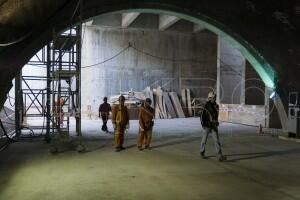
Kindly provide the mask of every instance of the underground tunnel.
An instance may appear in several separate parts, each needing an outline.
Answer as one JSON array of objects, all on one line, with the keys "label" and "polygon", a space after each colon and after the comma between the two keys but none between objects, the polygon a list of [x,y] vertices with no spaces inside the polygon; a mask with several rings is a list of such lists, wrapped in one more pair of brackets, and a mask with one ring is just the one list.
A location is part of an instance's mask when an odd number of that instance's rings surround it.
[{"label": "underground tunnel", "polygon": [[[250,1],[241,2],[197,1],[94,1],[90,0],[68,1],[8,1],[0,1],[0,27],[1,107],[1,187],[0,199],[192,199],[299,199],[299,106],[298,101],[299,81],[297,77],[299,73],[299,6],[296,1],[275,3]],[[153,110],[152,142],[148,145],[146,138],[141,149],[138,142],[144,129],[141,114],[149,105]],[[118,116],[122,111],[120,95],[124,96],[126,109],[129,116],[129,124],[124,130],[124,149],[118,149]],[[217,127],[209,128],[203,122],[208,102],[213,102],[213,96],[218,106]],[[113,109],[104,120],[98,109],[105,96]],[[205,154],[202,149],[203,139],[210,128]],[[102,126],[107,119],[107,132]]]}]

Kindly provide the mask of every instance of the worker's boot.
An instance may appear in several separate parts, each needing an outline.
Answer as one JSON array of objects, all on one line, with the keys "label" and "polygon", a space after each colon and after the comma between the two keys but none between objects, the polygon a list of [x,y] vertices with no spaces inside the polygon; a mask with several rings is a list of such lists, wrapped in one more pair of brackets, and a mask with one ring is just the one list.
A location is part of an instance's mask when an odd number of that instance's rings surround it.
[{"label": "worker's boot", "polygon": [[146,144],[145,149],[151,150],[153,148],[149,145],[147,145]]},{"label": "worker's boot", "polygon": [[138,150],[141,151],[143,150],[142,146],[138,146]]},{"label": "worker's boot", "polygon": [[121,150],[125,150],[126,148],[122,146],[120,148]]},{"label": "worker's boot", "polygon": [[205,156],[205,152],[200,152],[200,155],[202,159],[206,159],[208,157]]},{"label": "worker's boot", "polygon": [[116,147],[115,150],[115,152],[120,152],[121,150],[121,148],[120,147]]},{"label": "worker's boot", "polygon": [[218,161],[222,162],[227,160],[227,157],[221,154],[221,155],[218,156]]}]

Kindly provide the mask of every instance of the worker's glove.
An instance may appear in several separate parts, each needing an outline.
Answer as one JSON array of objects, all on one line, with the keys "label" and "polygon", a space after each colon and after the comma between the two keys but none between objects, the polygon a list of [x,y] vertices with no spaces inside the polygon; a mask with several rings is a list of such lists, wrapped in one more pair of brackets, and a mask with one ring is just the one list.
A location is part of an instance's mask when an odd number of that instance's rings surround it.
[{"label": "worker's glove", "polygon": [[125,127],[126,131],[127,130],[129,129],[129,125],[128,123]]},{"label": "worker's glove", "polygon": [[142,132],[146,131],[142,128],[140,128],[141,132]]},{"label": "worker's glove", "polygon": [[115,130],[116,128],[116,124],[114,122],[113,127]]}]

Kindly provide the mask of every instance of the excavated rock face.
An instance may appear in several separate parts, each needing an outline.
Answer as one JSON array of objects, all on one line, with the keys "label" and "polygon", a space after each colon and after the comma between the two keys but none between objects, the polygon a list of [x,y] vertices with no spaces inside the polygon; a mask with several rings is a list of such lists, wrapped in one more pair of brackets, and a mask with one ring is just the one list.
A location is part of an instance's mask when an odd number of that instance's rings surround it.
[{"label": "excavated rock face", "polygon": [[241,40],[250,47],[255,50],[255,53],[262,56],[273,68],[276,74],[277,83],[279,88],[284,94],[286,88],[300,88],[298,77],[300,73],[300,4],[298,0],[279,0],[275,1],[267,0],[229,0],[225,1],[219,0],[189,0],[185,1],[179,0],[132,0],[128,1],[122,0],[84,0],[82,7],[78,6],[79,1],[71,0],[0,0],[0,105],[4,105],[5,95],[10,89],[12,79],[26,62],[43,46],[50,41],[53,30],[60,31],[67,27],[71,24],[80,21],[79,14],[81,10],[83,20],[104,13],[115,11],[138,8],[159,9],[190,15],[194,17],[201,18],[210,23],[217,26],[230,35]]}]

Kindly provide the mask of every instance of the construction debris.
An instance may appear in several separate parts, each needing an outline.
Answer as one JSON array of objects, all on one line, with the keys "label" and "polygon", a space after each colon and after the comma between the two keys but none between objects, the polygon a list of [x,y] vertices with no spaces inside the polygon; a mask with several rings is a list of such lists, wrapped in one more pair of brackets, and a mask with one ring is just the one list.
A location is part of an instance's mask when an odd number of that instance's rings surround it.
[{"label": "construction debris", "polygon": [[[133,91],[125,92],[120,93],[125,97],[125,104],[129,109],[131,119],[137,119],[139,107],[141,106],[143,101],[147,98],[149,98],[153,101],[151,106],[155,109],[155,118],[164,119],[180,118],[184,118],[187,116],[192,116],[192,109],[190,91],[189,89],[182,90],[182,105],[180,102],[179,95],[175,92],[171,92],[165,91],[160,87],[155,88],[151,89],[150,87],[146,87],[143,92],[137,92]],[[118,104],[118,99],[120,95],[110,96],[111,104]],[[183,109],[186,109],[186,113],[185,113]]]},{"label": "construction debris", "polygon": [[193,113],[192,112],[191,97],[190,89],[186,89],[187,104],[188,116],[191,117]]},{"label": "construction debris", "polygon": [[155,109],[155,118],[165,119],[178,118],[184,118],[185,116],[182,109],[178,96],[176,92],[169,92],[165,91],[160,87],[155,88],[151,90],[151,89],[152,88],[148,87],[144,90],[145,97],[148,98],[152,99],[152,105]]},{"label": "construction debris", "polygon": [[179,100],[178,96],[176,92],[170,92],[169,94],[173,103],[173,105],[177,114],[178,119],[179,118],[183,118],[185,117],[184,113],[182,109],[182,107]]}]

